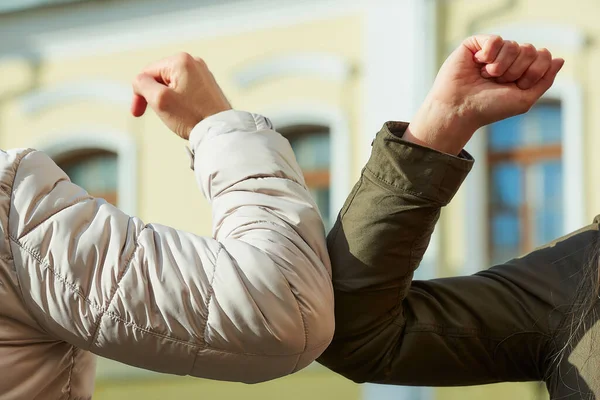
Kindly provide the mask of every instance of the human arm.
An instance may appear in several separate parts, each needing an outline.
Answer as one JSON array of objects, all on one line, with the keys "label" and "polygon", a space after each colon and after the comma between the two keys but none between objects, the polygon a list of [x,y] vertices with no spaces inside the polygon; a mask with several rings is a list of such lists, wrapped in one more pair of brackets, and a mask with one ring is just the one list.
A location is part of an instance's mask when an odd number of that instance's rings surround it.
[{"label": "human arm", "polygon": [[586,266],[590,263],[599,238],[597,223],[525,256],[471,276],[416,281],[412,281],[413,273],[419,265],[442,207],[450,201],[471,167],[472,162],[466,154],[454,157],[401,140],[406,124],[386,124],[375,140],[371,157],[361,177],[328,238],[335,292],[336,332],[333,342],[319,360],[325,366],[357,382],[426,386],[459,386],[511,381],[538,381],[548,378],[561,349],[568,313]]},{"label": "human arm", "polygon": [[[273,130],[267,119],[256,115],[220,109],[215,115],[203,108],[203,91],[192,98],[145,77],[136,80],[136,89],[182,137],[188,135],[195,154],[195,172],[199,186],[213,206],[214,235],[211,239],[157,224],[147,224],[86,193],[72,182],[47,156],[39,152],[25,152],[15,172],[9,220],[11,244],[24,301],[40,327],[51,338],[61,340],[103,356],[146,369],[223,380],[258,382],[289,374],[311,363],[326,346],[333,333],[333,301],[323,226],[316,207],[307,190],[289,143]],[[195,128],[169,111],[174,100],[196,104]],[[171,182],[161,182],[166,191]],[[176,63],[171,68],[188,68]]]},{"label": "human arm", "polygon": [[[421,260],[442,207],[449,202],[471,166],[465,155],[456,157],[478,127],[527,111],[552,84],[564,62],[542,49],[529,56],[530,46],[522,46],[493,37],[470,37],[451,55],[442,68],[430,93],[410,126],[389,125],[380,132],[374,143],[372,155],[328,238],[328,246],[332,260],[336,305],[336,332],[333,343],[320,360],[325,365],[357,381],[426,385],[442,385],[488,383],[500,380],[533,379],[540,375],[527,365],[516,376],[503,375],[502,366],[511,363],[496,363],[497,371],[489,362],[493,347],[488,336],[467,333],[475,330],[490,331],[499,320],[509,326],[509,330],[495,329],[494,334],[501,336],[536,328],[549,336],[550,322],[544,327],[533,326],[537,317],[534,312],[542,312],[554,304],[546,297],[525,312],[517,302],[506,308],[512,313],[499,316],[484,307],[512,300],[511,288],[502,286],[503,279],[497,279],[498,285],[485,285],[480,280],[464,277],[456,284],[452,281],[432,281],[412,283],[413,274]],[[428,362],[435,355],[447,374],[426,374],[435,366]],[[454,347],[455,337],[446,331],[469,337],[468,347]],[[474,295],[487,287],[483,292],[491,302],[481,304]],[[471,364],[463,364],[467,356],[478,359]],[[521,294],[526,298],[535,294],[524,290]],[[519,318],[526,313],[531,311],[531,319]],[[540,351],[549,349],[538,342]]]}]

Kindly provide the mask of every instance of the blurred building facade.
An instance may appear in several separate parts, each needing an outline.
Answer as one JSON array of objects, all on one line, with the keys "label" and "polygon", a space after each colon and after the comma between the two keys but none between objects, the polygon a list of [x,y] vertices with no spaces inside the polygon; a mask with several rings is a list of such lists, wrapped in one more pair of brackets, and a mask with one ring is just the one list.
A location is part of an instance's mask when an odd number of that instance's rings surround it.
[{"label": "blurred building facade", "polygon": [[[197,189],[183,147],[185,143],[166,130],[153,114],[134,120],[128,113],[131,90],[129,82],[147,63],[182,50],[204,58],[236,108],[266,114],[290,140],[327,224],[331,224],[369,155],[371,140],[386,120],[410,120],[427,91],[442,60],[465,37],[476,32],[497,33],[514,40],[545,46],[568,61],[556,85],[532,112],[480,131],[468,148],[478,161],[475,169],[443,217],[417,277],[424,278],[476,272],[591,222],[600,200],[598,191],[593,191],[599,169],[593,156],[600,115],[592,111],[600,100],[600,85],[590,67],[600,56],[594,40],[600,36],[594,16],[600,14],[600,6],[593,0],[579,0],[577,9],[560,0],[373,0],[369,1],[319,0],[294,1],[286,0],[91,0],[87,1],[5,0],[0,6],[0,148],[32,147],[47,151],[73,179],[93,193],[144,219],[209,236],[211,229],[210,208]],[[269,399],[399,399],[540,398],[544,389],[535,384],[509,384],[463,389],[426,389],[355,385],[317,365],[291,377],[262,385],[251,386],[160,376],[101,359],[98,369],[97,398],[228,398]]]}]

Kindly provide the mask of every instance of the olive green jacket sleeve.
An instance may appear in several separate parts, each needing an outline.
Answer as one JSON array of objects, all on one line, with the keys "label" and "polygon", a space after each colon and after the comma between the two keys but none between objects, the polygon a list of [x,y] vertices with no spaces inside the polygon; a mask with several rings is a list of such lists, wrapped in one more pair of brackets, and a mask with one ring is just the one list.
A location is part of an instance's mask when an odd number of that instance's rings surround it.
[{"label": "olive green jacket sleeve", "polygon": [[423,386],[448,386],[481,384],[505,381],[549,380],[550,367],[557,352],[556,332],[562,328],[580,268],[585,263],[586,253],[598,239],[596,224],[524,257],[472,276],[412,282],[413,274],[422,259],[442,207],[448,204],[470,170],[473,161],[467,153],[454,157],[401,140],[406,124],[387,123],[374,141],[371,156],[328,238],[328,246],[332,262],[335,294],[336,331],[332,344],[319,360],[322,364],[354,381]]}]

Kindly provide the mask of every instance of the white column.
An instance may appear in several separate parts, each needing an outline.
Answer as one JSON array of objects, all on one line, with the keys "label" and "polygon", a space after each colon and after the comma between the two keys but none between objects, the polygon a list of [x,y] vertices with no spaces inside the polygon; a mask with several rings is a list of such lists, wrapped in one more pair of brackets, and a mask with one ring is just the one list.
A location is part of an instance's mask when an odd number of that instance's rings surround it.
[{"label": "white column", "polygon": [[551,97],[553,91],[558,92],[556,97],[560,98],[563,116],[562,129],[563,138],[562,142],[563,146],[564,224],[564,234],[570,233],[591,222],[591,220],[587,220],[585,194],[585,179],[584,156],[585,152],[584,141],[585,130],[584,125],[584,110],[582,88],[574,81],[558,81],[549,93]]},{"label": "white column", "polygon": [[364,47],[364,121],[363,161],[366,162],[370,153],[370,143],[385,121],[394,120],[410,121],[424,97],[434,75],[436,60],[435,36],[428,33],[434,29],[435,14],[427,11],[435,10],[435,0],[371,0],[366,8]]},{"label": "white column", "polygon": [[[392,120],[410,121],[425,97],[433,80],[437,66],[436,19],[437,7],[436,0],[370,0],[366,10],[364,49],[364,91],[365,95],[363,113],[364,122],[361,154],[363,158],[361,166],[367,161],[371,150],[371,142],[384,122]],[[426,400],[433,399],[433,390],[428,389],[378,385],[364,385],[364,400]],[[418,278],[429,278],[435,275],[436,264],[439,245],[438,235],[434,234],[431,244],[418,273]]]},{"label": "white column", "polygon": [[487,133],[485,128],[476,133],[466,147],[466,149],[477,161],[477,166],[471,171],[464,184],[466,192],[465,196],[464,217],[465,222],[464,259],[464,266],[460,274],[465,275],[473,274],[490,266],[488,258],[488,246],[489,240],[488,227],[489,223],[488,208],[488,192],[487,181],[488,169],[485,161],[487,153]]}]

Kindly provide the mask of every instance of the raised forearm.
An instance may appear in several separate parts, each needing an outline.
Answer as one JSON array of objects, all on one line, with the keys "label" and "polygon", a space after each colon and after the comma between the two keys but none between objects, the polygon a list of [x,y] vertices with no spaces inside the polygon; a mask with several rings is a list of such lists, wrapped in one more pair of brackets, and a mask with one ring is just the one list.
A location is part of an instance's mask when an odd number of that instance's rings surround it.
[{"label": "raised forearm", "polygon": [[473,163],[469,155],[464,153],[459,157],[450,156],[406,141],[402,138],[408,124],[392,122],[386,124],[374,142],[372,154],[357,184],[348,199],[328,239],[328,244],[333,264],[337,266],[333,271],[336,288],[343,291],[372,290],[393,286],[400,287],[410,280],[425,251],[441,208],[448,203],[466,176]]},{"label": "raised forearm", "polygon": [[319,361],[333,370],[359,381],[368,381],[371,371],[376,370],[379,357],[364,345],[379,339],[380,333],[389,329],[402,309],[402,301],[410,287],[414,270],[418,267],[428,244],[441,208],[449,202],[472,166],[473,160],[465,153],[458,157],[448,155],[404,141],[401,137],[408,124],[388,122],[374,141],[372,155],[328,238],[328,247],[332,261],[336,304],[336,330],[333,343]]}]

